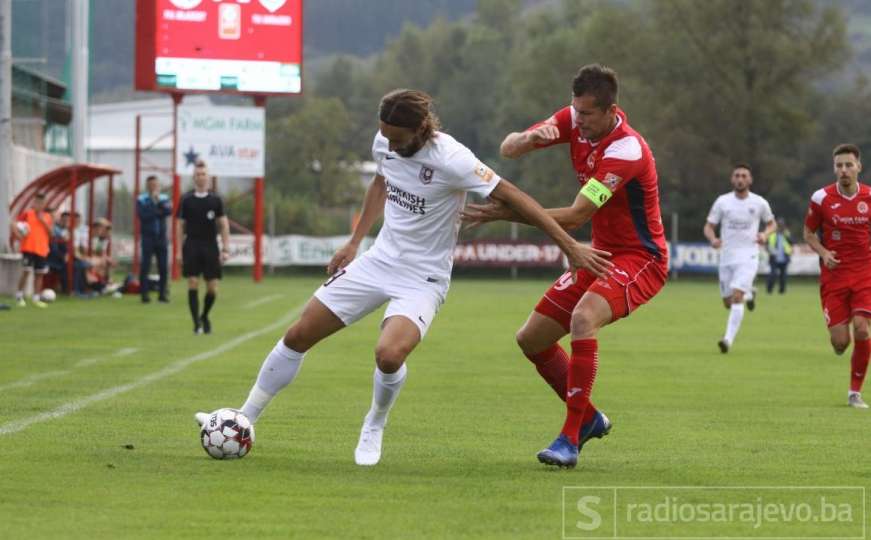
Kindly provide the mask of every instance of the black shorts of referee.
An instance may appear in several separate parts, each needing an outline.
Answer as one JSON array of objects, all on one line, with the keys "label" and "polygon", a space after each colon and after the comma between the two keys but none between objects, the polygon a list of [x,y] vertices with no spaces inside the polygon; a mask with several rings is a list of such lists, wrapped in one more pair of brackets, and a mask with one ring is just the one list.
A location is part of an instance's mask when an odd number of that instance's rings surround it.
[{"label": "black shorts of referee", "polygon": [[183,275],[185,278],[202,276],[205,280],[222,279],[222,266],[220,258],[220,250],[216,241],[201,240],[189,237],[185,239],[182,249],[182,255]]}]

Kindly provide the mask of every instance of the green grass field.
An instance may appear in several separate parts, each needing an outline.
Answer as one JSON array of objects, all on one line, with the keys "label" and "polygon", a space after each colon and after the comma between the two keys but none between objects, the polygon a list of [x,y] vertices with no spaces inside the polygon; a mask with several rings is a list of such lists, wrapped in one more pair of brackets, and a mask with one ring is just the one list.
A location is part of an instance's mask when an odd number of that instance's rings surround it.
[{"label": "green grass field", "polygon": [[[721,356],[716,346],[727,319],[714,282],[672,282],[649,306],[600,333],[600,365],[593,401],[615,421],[611,436],[587,445],[576,470],[549,470],[535,461],[535,453],[554,438],[562,424],[563,406],[514,345],[514,333],[549,282],[543,281],[457,280],[429,335],[409,360],[409,378],[387,427],[381,464],[364,470],[353,463],[353,449],[371,396],[372,354],[381,314],[373,315],[314,348],[295,383],[275,400],[257,425],[257,441],[250,456],[235,462],[214,462],[201,449],[192,413],[242,403],[265,355],[320,280],[313,278],[272,278],[259,285],[236,276],[224,281],[213,315],[215,331],[212,336],[192,336],[185,298],[178,283],[172,305],[140,305],[137,298],[59,301],[45,310],[29,308],[0,312],[0,538],[517,538],[544,539],[592,535],[572,527],[577,512],[571,495],[595,486],[750,486],[754,497],[770,486],[870,486],[868,456],[871,412],[846,408],[849,356],[837,357],[830,350],[814,282],[796,283],[786,296],[762,296],[756,311],[748,314],[732,353]],[[735,530],[681,528],[675,525],[664,536],[678,536]],[[819,522],[788,530],[819,537]],[[864,535],[860,503],[850,529]],[[564,515],[563,488],[569,486],[569,507]]]}]

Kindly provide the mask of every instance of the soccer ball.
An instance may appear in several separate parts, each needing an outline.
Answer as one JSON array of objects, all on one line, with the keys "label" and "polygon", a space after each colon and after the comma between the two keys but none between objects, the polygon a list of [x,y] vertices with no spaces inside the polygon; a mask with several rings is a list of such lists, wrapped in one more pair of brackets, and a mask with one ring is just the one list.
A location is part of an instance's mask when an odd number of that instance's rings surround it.
[{"label": "soccer ball", "polygon": [[208,419],[202,427],[200,434],[201,442],[204,449],[213,459],[234,459],[244,457],[250,450],[254,442],[254,427],[246,416],[239,410],[227,408],[222,408],[211,413]]},{"label": "soccer ball", "polygon": [[15,225],[17,231],[21,237],[25,237],[29,234],[30,230],[29,224],[24,221],[18,221]]},{"label": "soccer ball", "polygon": [[40,294],[42,301],[50,303],[56,301],[56,292],[52,289],[44,289]]}]

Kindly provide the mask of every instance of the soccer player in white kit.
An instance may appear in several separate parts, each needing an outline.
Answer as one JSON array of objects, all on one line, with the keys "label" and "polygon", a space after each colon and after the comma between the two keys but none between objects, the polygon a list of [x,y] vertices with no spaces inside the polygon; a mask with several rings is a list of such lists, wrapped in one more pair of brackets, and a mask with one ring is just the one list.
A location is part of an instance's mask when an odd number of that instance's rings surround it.
[{"label": "soccer player in white kit", "polygon": [[[306,352],[316,343],[387,303],[376,349],[372,405],[365,418],[354,457],[358,465],[374,465],[380,460],[383,432],[389,412],[406,380],[405,360],[427,332],[448,291],[452,266],[452,257],[460,225],[460,214],[468,191],[503,202],[551,236],[566,255],[573,270],[583,268],[599,275],[606,275],[611,265],[607,253],[578,243],[551,218],[539,204],[481,162],[464,146],[449,135],[438,131],[438,120],[431,110],[431,97],[421,91],[402,89],[387,94],[380,102],[380,129],[374,140],[372,152],[378,170],[365,195],[361,217],[348,243],[337,251],[327,268],[332,276],[316,291],[301,315],[268,355],[241,411],[254,423],[275,394],[294,380]],[[372,248],[356,258],[358,246],[383,211],[384,223]],[[201,425],[207,415],[197,412],[196,418]]]},{"label": "soccer player in white kit", "polygon": [[[729,311],[725,336],[717,343],[722,353],[727,353],[732,345],[740,327],[744,314],[745,301],[751,312],[754,307],[753,284],[758,269],[759,257],[759,247],[777,227],[769,204],[763,197],[749,191],[753,181],[750,166],[742,163],[733,168],[731,179],[733,191],[718,197],[711,208],[704,227],[704,234],[714,248],[721,249],[719,265],[719,278],[721,295],[724,305]],[[720,238],[714,228],[719,225]],[[760,223],[764,224],[764,230],[760,232]]]}]

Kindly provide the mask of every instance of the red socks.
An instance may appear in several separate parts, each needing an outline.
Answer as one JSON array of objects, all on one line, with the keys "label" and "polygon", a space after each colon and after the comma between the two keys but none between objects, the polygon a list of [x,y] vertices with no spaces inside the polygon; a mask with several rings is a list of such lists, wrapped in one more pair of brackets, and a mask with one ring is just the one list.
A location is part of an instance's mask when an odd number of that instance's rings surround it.
[{"label": "red socks", "polygon": [[598,366],[597,339],[584,339],[572,341],[572,355],[569,363],[566,398],[567,413],[562,432],[573,444],[578,445],[580,428],[590,407],[590,397]]},{"label": "red socks", "polygon": [[[547,349],[535,354],[526,354],[527,358],[535,365],[536,369],[542,378],[550,385],[561,400],[566,401],[567,383],[569,364],[569,357],[563,348],[557,343]],[[586,410],[582,421],[582,425],[592,420],[593,417],[597,411],[595,407],[590,403]]]},{"label": "red socks", "polygon": [[569,362],[568,356],[560,345],[556,343],[549,348],[535,354],[526,354],[527,358],[534,364],[539,374],[553,389],[560,398],[565,402],[567,378]]},{"label": "red socks", "polygon": [[854,347],[851,357],[851,377],[850,390],[854,392],[860,392],[864,381],[869,362],[869,356],[871,356],[871,339],[860,340],[856,339],[854,343]]}]

